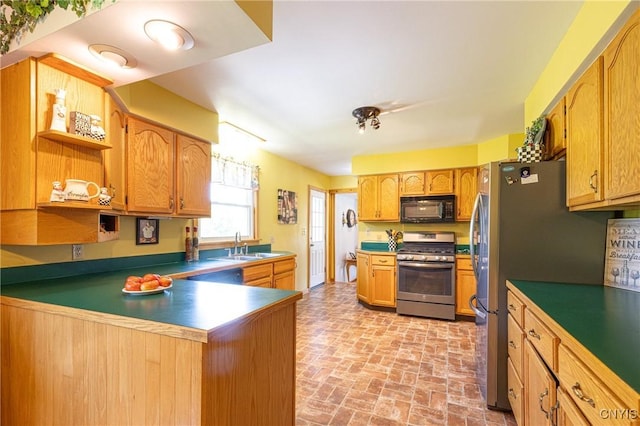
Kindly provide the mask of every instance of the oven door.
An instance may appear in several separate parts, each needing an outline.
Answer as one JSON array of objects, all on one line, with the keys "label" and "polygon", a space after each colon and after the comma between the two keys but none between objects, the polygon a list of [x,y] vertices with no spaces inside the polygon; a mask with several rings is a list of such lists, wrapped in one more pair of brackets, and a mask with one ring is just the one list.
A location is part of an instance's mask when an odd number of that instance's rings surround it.
[{"label": "oven door", "polygon": [[397,295],[397,299],[401,300],[447,304],[455,304],[455,263],[426,263],[406,261],[398,261]]}]

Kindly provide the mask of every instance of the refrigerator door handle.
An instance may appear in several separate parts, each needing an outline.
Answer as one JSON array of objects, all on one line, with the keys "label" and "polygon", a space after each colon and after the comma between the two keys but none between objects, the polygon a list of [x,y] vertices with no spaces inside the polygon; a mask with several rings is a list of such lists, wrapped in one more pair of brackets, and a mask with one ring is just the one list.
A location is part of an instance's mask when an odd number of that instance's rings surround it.
[{"label": "refrigerator door handle", "polygon": [[470,309],[472,309],[477,317],[484,319],[486,318],[486,313],[480,310],[476,307],[473,302],[476,301],[477,303],[477,295],[473,294],[470,298],[468,302]]},{"label": "refrigerator door handle", "polygon": [[474,237],[476,230],[476,224],[480,226],[480,210],[482,201],[481,198],[481,193],[478,193],[475,200],[470,222],[470,228],[469,232],[470,244],[469,248],[470,250],[470,256],[472,268],[476,280],[480,279],[479,278],[478,259],[476,254]]}]

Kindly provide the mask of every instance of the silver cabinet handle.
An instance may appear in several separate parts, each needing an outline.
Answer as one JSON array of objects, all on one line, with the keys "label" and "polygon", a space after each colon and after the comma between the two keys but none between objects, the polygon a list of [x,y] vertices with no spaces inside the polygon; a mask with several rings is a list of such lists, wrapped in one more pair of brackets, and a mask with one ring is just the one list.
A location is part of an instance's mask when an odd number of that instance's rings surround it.
[{"label": "silver cabinet handle", "polygon": [[529,336],[533,337],[539,340],[541,339],[541,336],[537,333],[536,333],[534,329],[530,329],[528,332]]},{"label": "silver cabinet handle", "polygon": [[[597,179],[598,173],[598,172],[596,169],[593,174],[590,176],[589,181],[589,186],[594,190],[594,194],[598,192],[598,189],[596,185],[594,185],[594,178]],[[596,179],[596,183],[597,185],[597,181]]]},{"label": "silver cabinet handle", "polygon": [[510,340],[508,343],[510,347],[514,348],[515,349],[517,348],[514,342],[515,341]]},{"label": "silver cabinet handle", "polygon": [[510,311],[514,311],[514,312],[518,310],[516,309],[515,305],[511,304],[510,305],[509,303],[508,308]]},{"label": "silver cabinet handle", "polygon": [[577,381],[571,388],[575,396],[581,400],[588,403],[590,405],[594,408],[595,408],[595,403],[593,399],[585,396],[582,391],[580,385]]},{"label": "silver cabinet handle", "polygon": [[546,411],[543,406],[543,401],[545,397],[549,395],[549,391],[547,387],[545,390],[545,391],[539,394],[539,406],[540,410],[544,413],[546,418],[549,418],[549,412]]},{"label": "silver cabinet handle", "polygon": [[509,394],[513,399],[517,399],[517,396],[514,391],[513,388],[509,388],[508,392]]}]

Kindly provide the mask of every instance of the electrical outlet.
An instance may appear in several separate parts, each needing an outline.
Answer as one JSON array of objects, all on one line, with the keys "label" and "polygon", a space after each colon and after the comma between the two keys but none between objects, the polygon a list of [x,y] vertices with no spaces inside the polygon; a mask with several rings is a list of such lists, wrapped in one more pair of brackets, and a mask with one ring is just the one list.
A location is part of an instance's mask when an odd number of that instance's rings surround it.
[{"label": "electrical outlet", "polygon": [[73,245],[72,246],[72,260],[79,260],[83,258],[83,246],[79,244],[75,244]]}]

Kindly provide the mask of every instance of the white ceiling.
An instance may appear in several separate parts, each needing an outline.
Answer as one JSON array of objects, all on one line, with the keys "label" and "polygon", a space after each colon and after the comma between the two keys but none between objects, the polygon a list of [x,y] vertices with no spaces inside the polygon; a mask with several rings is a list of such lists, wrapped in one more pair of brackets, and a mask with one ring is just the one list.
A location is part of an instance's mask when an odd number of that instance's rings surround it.
[{"label": "white ceiling", "polygon": [[[267,140],[264,149],[329,175],[350,175],[352,156],[396,152],[478,143],[506,134],[524,132],[523,102],[584,2],[580,1],[273,1],[273,42],[266,40],[232,1],[150,1],[122,0],[38,40],[30,41],[2,58],[3,66],[24,56],[54,51],[96,70],[94,59],[86,53],[86,43],[112,44],[133,53],[140,65],[127,73],[100,70],[119,85],[146,78],[202,106],[217,111],[221,118]],[[194,34],[195,48],[169,56],[154,48],[141,30],[145,20],[165,18],[177,23]],[[352,109],[366,105],[379,106],[383,112],[380,129],[358,134]]]}]

